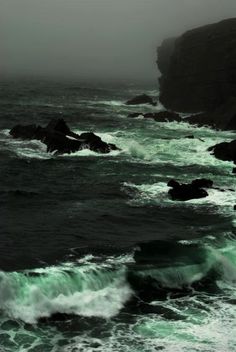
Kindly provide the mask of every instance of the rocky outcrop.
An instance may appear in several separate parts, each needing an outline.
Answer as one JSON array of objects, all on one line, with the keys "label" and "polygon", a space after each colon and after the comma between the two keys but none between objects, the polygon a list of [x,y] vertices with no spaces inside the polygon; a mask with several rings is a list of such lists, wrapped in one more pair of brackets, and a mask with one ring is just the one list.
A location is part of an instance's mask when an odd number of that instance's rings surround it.
[{"label": "rocky outcrop", "polygon": [[145,94],[144,94],[137,96],[131,99],[126,102],[126,105],[134,105],[149,104],[153,106],[157,105],[156,104],[152,98]]},{"label": "rocky outcrop", "polygon": [[[229,97],[236,97],[236,18],[232,18],[218,23],[205,26],[188,31],[179,38],[167,40],[158,48],[158,65],[162,75],[160,82],[160,101],[166,108],[174,111],[189,112],[211,111],[226,103]],[[228,124],[235,126],[235,120],[229,119]],[[224,118],[219,110],[219,119]],[[206,119],[203,115],[200,119]],[[218,116],[217,121],[216,125],[218,125]],[[210,118],[209,123],[213,120]]]},{"label": "rocky outcrop", "polygon": [[175,180],[171,180],[168,182],[168,186],[172,188],[168,192],[172,200],[183,201],[187,201],[192,199],[196,199],[203,198],[207,197],[208,195],[207,191],[203,188],[212,188],[213,184],[214,183],[210,180],[204,179],[196,179],[190,184],[181,184]]},{"label": "rocky outcrop", "polygon": [[11,129],[10,134],[13,138],[19,138],[25,140],[39,140],[47,146],[47,152],[59,154],[68,154],[84,149],[89,149],[96,152],[101,153],[108,153],[112,150],[119,150],[114,144],[105,143],[100,137],[91,132],[87,133],[83,133],[79,135],[71,131],[63,119],[58,119],[56,120],[51,120],[47,126],[43,127],[35,125],[26,125],[28,126],[18,125]]},{"label": "rocky outcrop", "polygon": [[234,140],[230,142],[223,142],[209,148],[208,150],[212,152],[216,158],[226,161],[233,161],[236,165],[236,140]]}]

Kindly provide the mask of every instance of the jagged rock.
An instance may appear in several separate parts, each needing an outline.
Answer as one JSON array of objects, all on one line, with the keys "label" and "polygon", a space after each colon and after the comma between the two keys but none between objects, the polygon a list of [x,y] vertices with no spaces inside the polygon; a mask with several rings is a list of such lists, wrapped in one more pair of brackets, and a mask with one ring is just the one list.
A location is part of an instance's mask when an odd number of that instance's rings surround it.
[{"label": "jagged rock", "polygon": [[208,195],[207,191],[202,188],[210,188],[213,186],[213,182],[211,180],[203,179],[196,179],[190,184],[181,184],[175,180],[170,180],[167,185],[172,188],[168,192],[172,199],[172,200],[183,201],[187,201],[192,199],[196,199],[203,198],[207,197]]},{"label": "jagged rock", "polygon": [[213,146],[208,149],[210,152],[211,150],[215,157],[221,160],[228,161],[233,161],[236,165],[236,140],[231,141],[233,142],[223,142]]},{"label": "jagged rock", "polygon": [[64,119],[52,119],[46,127],[46,129],[59,132],[67,136],[69,136],[73,138],[78,139],[79,137],[79,135],[71,131],[70,129],[65,122]]},{"label": "jagged rock", "polygon": [[87,133],[83,133],[80,135],[80,139],[82,139],[84,144],[87,145],[88,145],[89,148],[87,148],[96,152],[104,153],[108,153],[112,150],[116,150],[118,149],[114,144],[110,144],[106,143],[98,136],[91,132]]},{"label": "jagged rock", "polygon": [[162,45],[158,48],[158,65],[162,75],[160,82],[160,102],[167,108],[174,111],[189,112],[212,111],[218,106],[224,104],[230,96],[236,97],[236,18],[221,21],[221,22],[205,26],[191,30],[185,33],[180,37],[176,39],[165,40]]},{"label": "jagged rock", "polygon": [[44,128],[40,126],[34,125],[26,125],[28,126],[18,125],[11,129],[10,134],[13,138],[18,138],[30,140],[35,139],[39,140],[47,146],[47,152],[54,152],[57,154],[68,154],[84,149],[89,149],[99,153],[108,153],[112,150],[118,150],[118,148],[113,144],[106,143],[99,137],[92,133],[83,133],[79,135],[71,131],[63,119],[59,119],[50,121],[48,125]]},{"label": "jagged rock", "polygon": [[131,99],[126,102],[127,105],[132,105],[149,104],[155,106],[156,104],[153,100],[152,98],[145,94],[141,95],[135,97]]}]

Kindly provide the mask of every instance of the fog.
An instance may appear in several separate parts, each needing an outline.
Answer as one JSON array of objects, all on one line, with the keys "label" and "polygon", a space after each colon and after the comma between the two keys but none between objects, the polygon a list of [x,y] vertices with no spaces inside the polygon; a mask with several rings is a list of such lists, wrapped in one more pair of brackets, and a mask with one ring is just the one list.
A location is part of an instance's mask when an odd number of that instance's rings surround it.
[{"label": "fog", "polygon": [[156,66],[156,48],[166,37],[175,36],[193,27],[236,16],[236,0],[89,0],[0,0],[0,38],[1,44],[0,71],[2,76],[20,76],[77,78],[103,80],[155,80],[158,74]]}]

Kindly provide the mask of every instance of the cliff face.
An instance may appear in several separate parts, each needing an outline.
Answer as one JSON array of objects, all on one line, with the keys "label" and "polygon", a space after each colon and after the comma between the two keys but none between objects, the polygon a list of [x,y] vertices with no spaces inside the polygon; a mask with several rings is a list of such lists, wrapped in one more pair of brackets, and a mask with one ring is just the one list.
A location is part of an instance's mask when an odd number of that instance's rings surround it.
[{"label": "cliff face", "polygon": [[158,65],[162,75],[160,79],[160,102],[167,108],[175,111],[184,112],[196,112],[212,110],[218,106],[225,103],[231,96],[236,97],[236,18],[210,25],[198,28],[187,32],[177,39],[173,39],[165,40],[162,45],[158,48]]}]

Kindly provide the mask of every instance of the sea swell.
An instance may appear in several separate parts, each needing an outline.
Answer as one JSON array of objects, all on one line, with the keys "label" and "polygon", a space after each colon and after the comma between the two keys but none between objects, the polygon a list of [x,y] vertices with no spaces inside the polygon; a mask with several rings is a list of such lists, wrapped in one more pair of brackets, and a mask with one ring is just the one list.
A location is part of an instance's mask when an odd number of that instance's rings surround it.
[{"label": "sea swell", "polygon": [[[15,272],[0,272],[0,308],[2,316],[32,324],[43,318],[48,318],[58,314],[75,315],[83,317],[98,317],[106,319],[118,315],[130,300],[141,295],[140,300],[146,297],[152,287],[151,300],[163,298],[163,291],[167,294],[191,294],[200,288],[207,294],[209,283],[216,285],[233,284],[236,280],[236,240],[225,239],[224,245],[214,247],[208,243],[204,246],[188,243],[166,243],[171,254],[171,258],[164,258],[162,241],[150,244],[151,252],[145,252],[143,256],[148,258],[146,264],[140,264],[139,254],[136,265],[131,255],[124,257],[109,257],[101,262],[92,256],[87,256],[79,261],[38,269]],[[156,251],[152,252],[154,247]]]}]

